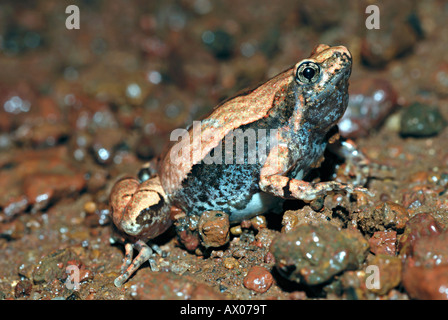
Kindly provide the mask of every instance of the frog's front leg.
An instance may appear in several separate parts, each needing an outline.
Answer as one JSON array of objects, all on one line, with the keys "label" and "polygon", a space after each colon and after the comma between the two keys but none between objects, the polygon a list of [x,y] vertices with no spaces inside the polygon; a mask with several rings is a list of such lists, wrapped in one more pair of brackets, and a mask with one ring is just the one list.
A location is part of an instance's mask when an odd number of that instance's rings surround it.
[{"label": "frog's front leg", "polygon": [[[153,250],[144,242],[156,237],[165,231],[172,224],[168,202],[158,177],[157,176],[140,183],[136,178],[125,178],[118,181],[114,186],[111,192],[110,199],[113,221],[119,232],[129,241],[125,246],[125,257],[121,272],[123,273],[115,280],[115,285],[119,286],[123,284],[145,261],[149,260],[152,270],[156,269],[155,261],[151,261]],[[132,259],[133,248],[140,252],[134,260]],[[154,251],[161,252],[157,247],[153,247]]]},{"label": "frog's front leg", "polygon": [[279,145],[271,150],[260,173],[260,180],[259,185],[262,191],[266,192],[285,199],[292,198],[309,201],[314,199],[331,191],[342,191],[348,193],[352,193],[356,191],[370,194],[368,190],[364,188],[356,187],[350,184],[344,184],[334,181],[321,182],[315,184],[301,180],[287,177],[286,174],[290,167],[291,166],[288,147],[284,145]]}]

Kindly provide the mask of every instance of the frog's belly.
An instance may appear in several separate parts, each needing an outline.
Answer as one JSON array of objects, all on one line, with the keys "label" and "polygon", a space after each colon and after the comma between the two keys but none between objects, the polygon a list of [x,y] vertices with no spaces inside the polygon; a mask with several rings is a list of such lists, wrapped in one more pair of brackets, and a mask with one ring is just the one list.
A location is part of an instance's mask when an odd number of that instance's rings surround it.
[{"label": "frog's belly", "polygon": [[231,222],[235,223],[251,217],[265,213],[274,207],[281,200],[269,194],[262,192],[259,188],[259,177],[258,179],[259,166],[255,165],[238,165],[199,165],[194,167],[194,171],[183,184],[183,188],[176,193],[171,199],[175,205],[183,209],[189,215],[201,215],[203,211],[217,210],[225,212],[229,214]]},{"label": "frog's belly", "polygon": [[229,210],[230,212],[230,223],[237,223],[255,216],[265,213],[277,205],[281,200],[263,192],[259,192],[252,195],[252,197],[249,201],[244,208],[240,209],[233,208],[233,210]]}]

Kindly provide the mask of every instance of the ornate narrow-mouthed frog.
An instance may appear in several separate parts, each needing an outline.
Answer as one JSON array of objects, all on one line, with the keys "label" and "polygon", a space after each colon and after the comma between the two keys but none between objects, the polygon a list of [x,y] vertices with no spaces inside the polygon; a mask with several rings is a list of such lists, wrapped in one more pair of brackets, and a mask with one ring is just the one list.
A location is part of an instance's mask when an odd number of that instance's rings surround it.
[{"label": "ornate narrow-mouthed frog", "polygon": [[[360,163],[368,161],[350,144],[337,142],[337,123],[346,110],[348,99],[348,82],[351,71],[352,60],[350,52],[343,46],[330,47],[326,45],[318,45],[310,56],[255,88],[241,93],[217,106],[209,116],[193,125],[161,159],[158,166],[158,174],[141,183],[136,178],[128,178],[118,181],[111,192],[110,201],[113,211],[113,220],[116,227],[130,242],[125,246],[126,256],[121,275],[114,281],[117,286],[123,284],[142,263],[150,258],[152,251],[145,242],[164,232],[174,221],[181,241],[190,249],[195,249],[197,234],[195,230],[202,212],[218,210],[225,213],[232,224],[275,209],[283,199],[300,199],[308,201],[332,191],[340,191],[348,193],[355,191],[369,192],[365,189],[332,181],[313,183],[304,180],[309,171],[320,164],[325,149],[329,143],[334,147],[346,148],[345,154],[352,155]],[[133,247],[141,252],[132,262]],[[238,142],[242,135],[246,137]]]}]

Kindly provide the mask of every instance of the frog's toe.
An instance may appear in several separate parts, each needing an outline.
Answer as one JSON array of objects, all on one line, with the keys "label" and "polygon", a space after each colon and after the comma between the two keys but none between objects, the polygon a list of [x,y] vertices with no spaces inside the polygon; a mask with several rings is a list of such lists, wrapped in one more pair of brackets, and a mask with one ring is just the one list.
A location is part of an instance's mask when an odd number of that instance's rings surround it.
[{"label": "frog's toe", "polygon": [[352,193],[358,192],[368,195],[369,197],[373,197],[376,195],[369,190],[369,189],[361,187],[357,187],[355,188],[354,189]]},{"label": "frog's toe", "polygon": [[[122,271],[121,275],[114,280],[115,287],[119,287],[125,283],[132,275],[145,261],[149,260],[153,252],[151,248],[147,244],[140,240],[139,240],[134,244],[127,244],[125,248],[126,248],[125,260],[122,266]],[[132,260],[132,252],[134,248],[139,252],[137,256]],[[130,264],[127,262],[133,260]]]}]

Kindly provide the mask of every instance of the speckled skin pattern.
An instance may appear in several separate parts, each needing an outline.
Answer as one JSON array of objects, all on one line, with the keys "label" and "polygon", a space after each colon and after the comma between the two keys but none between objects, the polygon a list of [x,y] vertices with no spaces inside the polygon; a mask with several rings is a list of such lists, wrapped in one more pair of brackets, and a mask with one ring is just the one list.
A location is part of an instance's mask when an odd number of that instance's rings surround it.
[{"label": "speckled skin pattern", "polygon": [[[363,189],[331,181],[312,184],[302,180],[310,169],[320,162],[331,132],[346,110],[348,99],[348,82],[351,72],[351,53],[343,46],[331,47],[319,44],[309,58],[303,60],[254,89],[242,93],[218,105],[211,114],[200,122],[199,127],[189,129],[187,138],[181,139],[160,159],[157,176],[139,184],[136,179],[130,178],[119,181],[110,194],[115,226],[131,241],[142,247],[142,242],[153,238],[168,228],[175,219],[178,233],[193,228],[203,211],[218,210],[227,213],[231,224],[271,210],[282,200],[291,198],[311,200],[330,191],[350,192]],[[249,162],[249,147],[244,148],[245,163],[207,164],[202,160],[225,150],[226,142],[233,148],[233,140],[226,141],[226,136],[237,130],[259,132],[259,129],[276,130],[277,143],[264,143],[268,155],[261,161]],[[134,262],[115,284],[122,284],[142,261]],[[173,155],[173,149],[179,150],[186,147],[189,152]],[[258,150],[262,142],[258,139],[256,144],[250,147]]]}]

